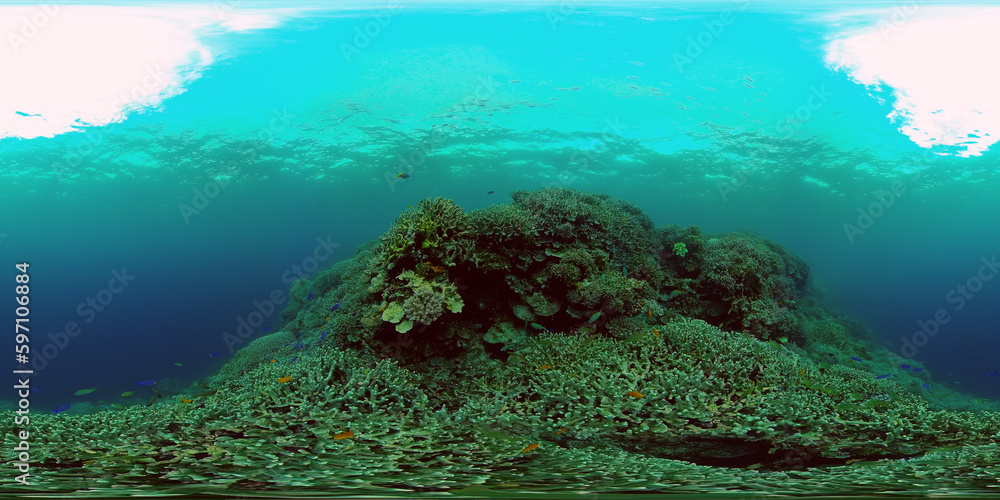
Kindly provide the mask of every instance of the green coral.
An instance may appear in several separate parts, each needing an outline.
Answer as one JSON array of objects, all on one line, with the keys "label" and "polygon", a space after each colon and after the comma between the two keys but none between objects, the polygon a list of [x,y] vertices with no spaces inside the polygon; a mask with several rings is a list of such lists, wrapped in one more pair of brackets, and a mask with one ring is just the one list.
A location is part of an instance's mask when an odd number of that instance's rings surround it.
[{"label": "green coral", "polygon": [[676,255],[680,257],[684,257],[688,251],[685,242],[678,242],[673,245],[673,251],[674,255]]}]

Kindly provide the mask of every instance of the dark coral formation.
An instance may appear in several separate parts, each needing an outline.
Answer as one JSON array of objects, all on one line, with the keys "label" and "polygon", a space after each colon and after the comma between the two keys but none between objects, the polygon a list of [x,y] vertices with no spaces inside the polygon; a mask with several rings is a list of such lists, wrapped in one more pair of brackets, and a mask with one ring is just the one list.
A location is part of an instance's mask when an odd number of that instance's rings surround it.
[{"label": "dark coral formation", "polygon": [[[930,488],[938,484],[924,470],[954,468],[949,486],[974,487],[1000,478],[996,465],[957,480],[964,459],[996,462],[1000,415],[992,411],[948,411],[919,395],[928,371],[875,379],[903,360],[863,338],[863,326],[834,314],[810,289],[807,264],[783,247],[749,231],[706,236],[697,227],[657,227],[635,206],[607,196],[564,189],[513,192],[513,202],[466,213],[449,199],[430,199],[403,213],[378,242],[361,247],[354,257],[293,285],[282,331],[248,345],[211,383],[219,390],[197,406],[178,403],[71,417],[42,416],[36,424],[58,440],[41,457],[54,469],[90,461],[123,481],[204,481],[236,487],[293,487],[327,480],[309,472],[322,467],[331,484],[449,490],[474,484],[560,480],[567,489],[583,481],[588,489],[671,489],[681,482],[701,491],[741,488],[751,483],[764,492],[809,488],[809,477],[790,477],[783,470],[885,459],[869,468],[833,467],[824,472],[827,484],[896,484],[920,480]],[[595,461],[618,464],[631,476],[593,474]],[[124,425],[140,431],[110,434],[102,429]],[[966,409],[994,409],[990,404],[966,402]],[[945,444],[964,448],[928,452]]]}]

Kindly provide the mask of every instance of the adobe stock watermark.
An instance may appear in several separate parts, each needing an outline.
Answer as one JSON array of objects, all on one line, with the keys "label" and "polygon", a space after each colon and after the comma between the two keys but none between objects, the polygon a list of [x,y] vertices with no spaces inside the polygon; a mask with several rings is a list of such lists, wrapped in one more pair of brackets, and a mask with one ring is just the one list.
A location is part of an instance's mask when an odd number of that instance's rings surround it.
[{"label": "adobe stock watermark", "polygon": [[912,0],[904,3],[892,6],[890,14],[880,19],[876,25],[883,39],[888,39],[893,32],[898,31],[901,27],[915,16],[920,9],[922,2],[917,0]]},{"label": "adobe stock watermark", "polygon": [[[433,127],[426,138],[405,156],[400,156],[396,171],[384,171],[383,176],[391,193],[395,192],[397,184],[403,181],[405,177],[400,174],[412,175],[419,168],[424,165],[428,155],[446,138],[444,131],[448,124],[442,124],[441,126]],[[460,113],[472,109],[478,109],[481,103],[492,97],[499,84],[493,80],[492,75],[484,77],[480,74],[472,95],[468,96],[459,103],[451,118],[457,120]]]},{"label": "adobe stock watermark", "polygon": [[678,73],[683,73],[686,66],[691,64],[703,54],[723,33],[727,26],[735,22],[736,18],[734,11],[745,10],[750,4],[750,0],[738,0],[739,5],[734,9],[721,10],[718,15],[702,21],[703,29],[693,36],[687,36],[683,52],[675,51],[672,55],[672,60]]},{"label": "adobe stock watermark", "polygon": [[19,51],[40,33],[43,28],[60,12],[60,2],[51,2],[44,4],[39,4],[33,13],[22,17],[19,30],[9,32],[7,37],[11,47],[16,54]]},{"label": "adobe stock watermark", "polygon": [[241,159],[226,162],[224,170],[213,175],[199,188],[192,188],[193,195],[190,204],[184,203],[177,204],[179,212],[186,225],[190,224],[193,216],[200,215],[209,205],[211,201],[217,197],[242,170],[243,161],[256,159],[259,155],[259,149],[272,140],[276,134],[289,125],[292,115],[288,114],[286,108],[278,109],[272,107],[272,115],[267,127],[260,130],[248,141],[246,146],[238,149],[237,154]]},{"label": "adobe stock watermark", "polygon": [[556,30],[558,24],[565,22],[569,17],[576,13],[580,4],[580,0],[561,0],[557,6],[547,9],[546,10],[546,17],[552,31]]},{"label": "adobe stock watermark", "polygon": [[[84,136],[82,140],[78,141],[63,158],[61,162],[53,162],[52,168],[56,175],[57,180],[62,183],[65,179],[65,175],[81,165],[86,157],[94,153],[96,149],[104,140],[104,135],[99,128],[88,128],[83,132]],[[115,109],[124,109],[126,104],[138,102],[162,89],[166,73],[159,64],[148,65],[140,81],[134,85],[126,92],[122,92],[110,105]]]},{"label": "adobe stock watermark", "polygon": [[[124,266],[120,270],[116,269],[111,270],[111,278],[108,282],[107,286],[97,291],[93,296],[89,296],[79,303],[75,309],[76,314],[81,318],[84,324],[89,324],[112,304],[116,296],[123,292],[136,277],[128,273]],[[75,338],[82,333],[81,326],[77,321],[68,321],[60,331],[46,334],[49,342],[32,352],[31,364],[36,375],[47,367],[50,362],[57,358],[60,352],[70,345],[70,339]]]},{"label": "adobe stock watermark", "polygon": [[[288,298],[282,288],[274,288],[264,300],[252,300],[253,310],[245,316],[240,316],[236,318],[235,334],[225,331],[221,336],[230,354],[234,353],[237,346],[241,345],[253,335],[255,330],[259,328],[277,311],[279,306],[287,302]],[[319,269],[321,264],[333,256],[333,251],[342,245],[332,241],[332,235],[316,238],[317,244],[314,248],[312,253],[300,262],[283,271],[280,277],[283,284],[290,286],[296,281],[302,279],[307,279]]]},{"label": "adobe stock watermark", "polygon": [[605,125],[601,132],[600,139],[593,138],[590,147],[585,149],[581,148],[574,151],[569,159],[570,168],[564,169],[556,174],[555,180],[542,182],[542,188],[568,187],[573,183],[576,177],[574,171],[578,172],[587,169],[597,158],[595,153],[598,149],[623,140],[623,131],[626,127],[620,122],[620,117],[616,116],[613,120],[609,118],[605,119]]},{"label": "adobe stock watermark", "polygon": [[[978,270],[963,282],[950,289],[944,296],[945,302],[951,305],[952,312],[957,312],[963,309],[1000,271],[1000,264],[997,260],[997,254],[988,257],[981,257]],[[909,337],[901,337],[902,343],[900,354],[906,358],[915,358],[919,348],[923,347],[940,331],[941,327],[951,321],[952,317],[947,308],[938,308],[930,319],[917,321],[918,330],[914,331]]]},{"label": "adobe stock watermark", "polygon": [[383,29],[391,23],[393,16],[402,10],[400,4],[399,0],[389,0],[385,8],[374,14],[371,19],[366,22],[363,27],[356,26],[354,29],[355,34],[352,43],[341,42],[340,48],[344,58],[348,63],[352,63],[352,57],[361,54],[362,50],[368,47],[374,39],[380,35]]}]

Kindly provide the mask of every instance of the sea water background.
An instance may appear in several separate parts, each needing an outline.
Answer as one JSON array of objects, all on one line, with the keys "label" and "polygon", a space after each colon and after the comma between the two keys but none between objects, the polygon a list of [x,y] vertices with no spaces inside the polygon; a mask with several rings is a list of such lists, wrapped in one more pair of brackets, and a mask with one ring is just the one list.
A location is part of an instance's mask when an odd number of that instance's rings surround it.
[{"label": "sea water background", "polygon": [[[274,292],[287,293],[290,272],[318,254],[321,267],[352,256],[357,245],[381,235],[400,211],[426,197],[449,196],[467,210],[507,201],[510,190],[563,186],[632,200],[659,224],[697,225],[711,233],[750,228],[797,252],[845,313],[864,321],[894,351],[940,308],[951,318],[915,357],[942,384],[955,384],[977,396],[1000,397],[1000,378],[985,375],[1000,368],[997,314],[1000,280],[987,281],[959,311],[947,294],[973,277],[998,250],[997,135],[996,59],[981,41],[994,35],[983,25],[996,11],[885,4],[876,7],[829,4],[804,10],[756,3],[600,5],[573,1],[526,7],[451,4],[446,11],[395,2],[346,7],[220,3],[119,6],[0,7],[0,33],[21,35],[26,43],[1,49],[6,89],[0,96],[0,255],[12,288],[15,262],[31,262],[32,347],[39,351],[74,320],[82,329],[33,380],[35,403],[49,409],[70,402],[110,400],[147,378],[181,384],[214,373],[231,355],[224,337]],[[883,191],[901,192],[861,234],[845,232]],[[86,304],[121,270],[135,277],[98,313]],[[280,305],[257,329],[279,326]],[[0,312],[6,324],[13,323],[13,300]],[[97,386],[98,393],[77,398],[72,391]],[[24,20],[39,26],[25,37]]]}]

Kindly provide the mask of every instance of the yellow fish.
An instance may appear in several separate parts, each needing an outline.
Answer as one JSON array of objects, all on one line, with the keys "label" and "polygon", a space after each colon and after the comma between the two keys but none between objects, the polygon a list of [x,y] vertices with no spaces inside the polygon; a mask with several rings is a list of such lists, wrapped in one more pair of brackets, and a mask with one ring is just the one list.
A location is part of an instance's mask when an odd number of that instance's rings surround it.
[{"label": "yellow fish", "polygon": [[192,403],[192,400],[183,398],[181,400],[183,404],[188,404]]},{"label": "yellow fish", "polygon": [[657,338],[663,338],[660,335],[660,334],[657,329],[653,329],[653,331]]},{"label": "yellow fish", "polygon": [[344,432],[337,434],[333,437],[333,439],[338,440],[340,440],[353,437],[354,435],[353,431],[348,430]]},{"label": "yellow fish", "polygon": [[274,363],[278,361],[276,359],[272,359],[271,358],[270,363]]},{"label": "yellow fish", "polygon": [[289,382],[294,378],[289,376],[287,377],[283,377],[278,379],[277,382],[280,383],[285,383]]},{"label": "yellow fish", "polygon": [[551,364],[547,364],[539,367],[538,368],[539,371],[543,371],[547,369],[552,368],[552,366]]},{"label": "yellow fish", "polygon": [[525,447],[521,452],[521,453],[525,453],[533,450],[539,447],[539,443],[532,443]]},{"label": "yellow fish", "polygon": [[562,428],[553,435],[557,436],[562,433],[568,430],[568,428],[564,428],[566,427]]},{"label": "yellow fish", "polygon": [[121,394],[122,397],[128,397],[133,395],[135,393],[132,391],[126,391]]},{"label": "yellow fish", "polygon": [[77,390],[79,391],[74,392],[74,396],[75,395],[79,396],[89,394],[95,392],[97,389],[97,387],[94,388],[86,389]]},{"label": "yellow fish", "polygon": [[648,314],[650,319],[654,318],[653,317],[651,311],[652,310],[648,310]]},{"label": "yellow fish", "polygon": [[633,391],[628,392],[627,395],[637,399],[639,398],[643,398],[645,396],[641,393],[633,390]]}]

